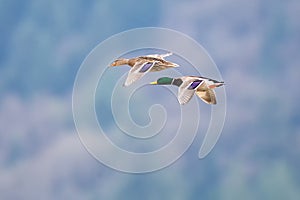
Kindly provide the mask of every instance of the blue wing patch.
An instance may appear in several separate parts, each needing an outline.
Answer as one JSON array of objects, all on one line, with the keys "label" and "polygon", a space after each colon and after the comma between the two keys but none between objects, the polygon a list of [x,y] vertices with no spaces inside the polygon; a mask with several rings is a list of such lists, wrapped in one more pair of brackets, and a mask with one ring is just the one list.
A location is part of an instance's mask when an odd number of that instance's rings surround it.
[{"label": "blue wing patch", "polygon": [[196,80],[195,82],[194,80],[188,88],[189,90],[193,90],[203,81],[201,80]]},{"label": "blue wing patch", "polygon": [[147,71],[153,64],[153,62],[149,62],[145,64],[144,64],[142,68],[141,68],[139,72],[143,73]]}]

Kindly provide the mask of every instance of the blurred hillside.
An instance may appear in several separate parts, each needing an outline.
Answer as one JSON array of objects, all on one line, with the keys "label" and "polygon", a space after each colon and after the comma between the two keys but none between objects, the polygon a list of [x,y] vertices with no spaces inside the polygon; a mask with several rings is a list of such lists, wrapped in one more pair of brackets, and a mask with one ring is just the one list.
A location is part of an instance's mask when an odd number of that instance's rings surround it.
[{"label": "blurred hillside", "polygon": [[[0,95],[0,199],[169,199],[298,199],[300,195],[300,108],[298,101],[300,94],[298,90],[300,69],[300,25],[299,21],[300,2],[296,0],[278,1],[258,1],[228,0],[198,1],[194,0],[182,1],[138,1],[134,0],[118,1],[114,0],[44,1],[33,0],[23,1],[2,0],[0,8]],[[226,84],[227,102],[227,115],[224,129],[220,139],[213,151],[204,160],[198,160],[197,154],[204,135],[200,133],[186,154],[171,166],[158,172],[140,175],[131,175],[114,171],[104,166],[97,161],[85,150],[78,137],[73,122],[71,96],[76,73],[87,54],[99,43],[114,34],[133,28],[155,26],[169,28],[179,31],[191,36],[205,48],[216,63]],[[106,123],[106,129],[113,132],[116,128],[109,117]],[[168,104],[168,99],[164,98],[162,103]],[[111,115],[108,108],[104,114]]]}]

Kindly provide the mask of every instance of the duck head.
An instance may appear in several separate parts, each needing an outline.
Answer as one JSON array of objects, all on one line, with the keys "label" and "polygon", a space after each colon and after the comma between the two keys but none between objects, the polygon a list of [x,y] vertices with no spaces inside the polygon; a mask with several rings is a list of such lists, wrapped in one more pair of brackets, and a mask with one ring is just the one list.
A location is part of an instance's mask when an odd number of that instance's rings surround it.
[{"label": "duck head", "polygon": [[172,84],[173,80],[173,78],[166,77],[162,77],[158,79],[157,80],[157,81],[152,82],[149,84],[156,85],[168,85]]},{"label": "duck head", "polygon": [[127,65],[129,60],[130,59],[120,58],[118,59],[117,59],[113,62],[110,64],[110,67],[123,65]]}]

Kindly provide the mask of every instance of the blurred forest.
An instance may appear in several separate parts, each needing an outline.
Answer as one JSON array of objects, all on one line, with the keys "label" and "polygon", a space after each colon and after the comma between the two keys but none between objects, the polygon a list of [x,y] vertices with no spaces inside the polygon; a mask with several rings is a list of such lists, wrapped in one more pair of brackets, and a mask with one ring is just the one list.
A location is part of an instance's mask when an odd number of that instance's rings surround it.
[{"label": "blurred forest", "polygon": [[[49,1],[31,0],[25,1],[11,0],[1,0],[0,13],[0,153],[0,199],[128,199],[246,199],[298,199],[300,195],[300,108],[299,104],[300,44],[300,2],[296,0],[278,1],[206,0],[171,1],[103,0]],[[117,172],[104,166],[93,158],[83,147],[76,132],[72,116],[72,91],[76,73],[84,59],[95,46],[112,35],[129,29],[149,26],[171,28],[191,36],[205,48],[216,63],[226,83],[227,111],[225,126],[221,137],[213,151],[203,160],[198,159],[197,154],[204,135],[200,133],[186,154],[169,167],[154,173],[135,175]],[[115,130],[114,124],[107,118],[108,130]]]}]

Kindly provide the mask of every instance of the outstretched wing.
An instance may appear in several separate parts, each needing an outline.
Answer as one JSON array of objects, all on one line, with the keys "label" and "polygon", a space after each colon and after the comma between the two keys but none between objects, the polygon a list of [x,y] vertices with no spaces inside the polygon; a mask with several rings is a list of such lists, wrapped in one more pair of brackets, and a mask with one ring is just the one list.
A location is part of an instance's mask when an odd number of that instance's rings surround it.
[{"label": "outstretched wing", "polygon": [[181,105],[183,105],[189,102],[193,96],[195,92],[195,90],[189,90],[185,88],[181,88],[180,86],[178,93],[178,100]]},{"label": "outstretched wing", "polygon": [[151,69],[155,64],[156,62],[141,61],[139,62],[138,62],[133,66],[129,72],[126,80],[124,84],[124,86],[128,86],[142,77],[151,70]]},{"label": "outstretched wing", "polygon": [[154,58],[163,59],[164,61],[164,58],[169,56],[173,54],[174,53],[168,52],[170,53],[162,54],[158,54],[146,55],[146,57],[150,57]]},{"label": "outstretched wing", "polygon": [[196,91],[197,96],[206,103],[209,104],[214,104],[218,103],[216,101],[216,96],[214,90],[210,89],[205,90],[207,91]]},{"label": "outstretched wing", "polygon": [[181,105],[185,104],[189,102],[193,96],[197,88],[201,85],[203,81],[193,77],[182,77],[183,82],[181,86],[179,87],[178,94],[178,100]]}]

